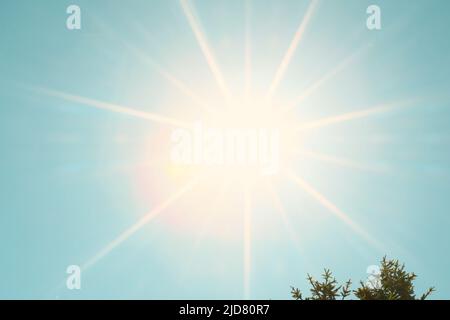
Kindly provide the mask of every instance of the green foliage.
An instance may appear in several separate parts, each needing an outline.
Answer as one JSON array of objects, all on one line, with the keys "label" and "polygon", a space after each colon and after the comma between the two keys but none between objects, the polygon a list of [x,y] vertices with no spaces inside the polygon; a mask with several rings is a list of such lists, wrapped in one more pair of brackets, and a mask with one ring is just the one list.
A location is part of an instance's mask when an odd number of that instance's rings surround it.
[{"label": "green foliage", "polygon": [[322,282],[315,280],[309,273],[307,278],[311,285],[311,297],[303,299],[302,295],[299,289],[292,287],[291,290],[292,297],[296,300],[336,300],[340,299],[343,300],[349,296],[350,296],[351,292],[350,288],[351,284],[351,280],[347,281],[344,285],[339,285],[337,281],[333,276],[331,270],[325,269],[322,275],[323,280]]},{"label": "green foliage", "polygon": [[[343,300],[349,297],[353,293],[357,299],[362,300],[417,300],[414,290],[414,280],[418,277],[413,273],[408,273],[405,269],[405,264],[400,264],[398,260],[390,260],[384,257],[381,262],[379,279],[374,283],[366,283],[360,282],[360,287],[355,290],[351,291],[351,279],[341,286],[333,276],[330,270],[326,269],[322,276],[322,281],[315,280],[309,273],[307,278],[311,286],[310,291],[312,296],[304,298],[301,292],[298,288],[291,287],[291,294],[294,300]],[[425,292],[419,299],[425,301],[435,289],[432,287]]]}]

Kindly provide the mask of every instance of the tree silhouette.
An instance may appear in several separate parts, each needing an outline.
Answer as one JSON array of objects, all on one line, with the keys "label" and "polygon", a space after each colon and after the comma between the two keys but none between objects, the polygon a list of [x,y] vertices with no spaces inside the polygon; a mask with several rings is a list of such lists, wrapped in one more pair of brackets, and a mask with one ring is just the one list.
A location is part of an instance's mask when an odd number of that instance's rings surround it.
[{"label": "tree silhouette", "polygon": [[405,270],[405,265],[396,260],[391,260],[384,257],[381,262],[380,273],[376,277],[376,281],[369,281],[368,283],[360,282],[360,287],[352,291],[350,287],[352,283],[350,280],[341,285],[337,281],[330,270],[326,269],[322,275],[322,281],[316,280],[308,274],[307,278],[311,286],[310,291],[312,296],[304,298],[301,292],[298,288],[291,287],[291,294],[294,300],[344,300],[350,297],[352,293],[358,300],[426,300],[435,289],[431,287],[423,294],[418,299],[415,293],[413,281],[418,277],[414,273],[410,273]]}]

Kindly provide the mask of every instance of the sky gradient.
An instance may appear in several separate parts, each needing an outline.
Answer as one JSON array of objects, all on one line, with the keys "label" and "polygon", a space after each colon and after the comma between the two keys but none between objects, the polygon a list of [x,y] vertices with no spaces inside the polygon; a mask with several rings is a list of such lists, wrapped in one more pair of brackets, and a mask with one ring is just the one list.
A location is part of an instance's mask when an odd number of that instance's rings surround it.
[{"label": "sky gradient", "polygon": [[[136,110],[188,122],[201,118],[204,111],[179,83],[184,83],[214,111],[224,107],[224,84],[232,97],[244,95],[247,89],[255,97],[266,97],[289,47],[311,4],[305,0],[196,0],[188,3],[213,59],[209,58],[179,0],[129,0],[126,5],[120,0],[37,1],[7,0],[0,4],[0,298],[69,299],[290,299],[290,285],[307,290],[306,273],[319,276],[325,266],[332,269],[339,280],[365,280],[367,267],[377,264],[384,255],[406,262],[407,269],[418,274],[417,287],[419,294],[431,285],[438,289],[433,298],[450,298],[450,124],[450,18],[450,2],[445,0],[370,0],[319,0],[277,84],[273,100],[284,106],[309,92],[290,112],[290,119],[309,124],[334,116],[356,114],[352,121],[338,121],[299,135],[294,144],[303,152],[289,165],[297,178],[279,176],[271,178],[280,206],[274,206],[260,184],[254,187],[251,203],[251,220],[245,219],[248,204],[244,188],[232,179],[227,187],[221,178],[190,189],[190,173],[173,169],[169,163],[170,125],[108,107],[131,106]],[[65,289],[67,265],[87,266],[82,275],[82,289],[76,292]],[[370,32],[366,27],[366,9],[372,3],[382,7],[382,30]],[[82,30],[66,30],[66,8],[74,2],[82,9]],[[157,216],[108,250],[108,245],[156,208]],[[339,214],[344,213],[356,224],[346,223]],[[187,193],[176,196],[188,184]]]}]

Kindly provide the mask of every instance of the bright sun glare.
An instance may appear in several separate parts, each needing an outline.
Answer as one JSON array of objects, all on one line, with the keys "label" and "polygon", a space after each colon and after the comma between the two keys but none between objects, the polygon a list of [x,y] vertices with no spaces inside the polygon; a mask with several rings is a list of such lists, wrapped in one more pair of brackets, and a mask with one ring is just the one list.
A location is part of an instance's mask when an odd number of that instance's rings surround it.
[{"label": "bright sun glare", "polygon": [[282,117],[276,107],[265,99],[250,97],[228,101],[226,105],[209,112],[204,118],[195,122],[191,128],[185,128],[174,131],[172,135],[172,158],[173,166],[182,170],[194,170],[201,175],[205,174],[214,176],[214,180],[227,177],[240,184],[251,183],[256,179],[271,176],[278,175],[291,159],[295,145],[299,140],[293,137],[298,136],[293,123]]},{"label": "bright sun glare", "polygon": [[[228,87],[191,4],[185,0],[180,0],[181,7],[221,93],[216,99],[220,103],[214,107],[204,103],[201,95],[154,62],[146,53],[128,45],[129,50],[143,61],[148,63],[177,90],[205,109],[203,118],[194,123],[128,107],[57,91],[41,88],[40,92],[69,101],[96,108],[149,120],[154,123],[172,128],[172,135],[166,140],[172,154],[163,155],[162,158],[171,159],[167,179],[175,177],[189,177],[188,181],[181,185],[178,190],[155,205],[133,225],[132,225],[85,263],[84,268],[89,268],[140,229],[181,199],[192,197],[192,205],[189,210],[197,210],[208,214],[215,201],[214,210],[220,207],[227,208],[226,204],[235,201],[229,197],[236,194],[228,191],[236,189],[241,190],[242,211],[240,216],[243,227],[244,285],[247,296],[249,290],[252,222],[251,217],[254,203],[260,198],[269,197],[274,200],[274,207],[289,229],[288,216],[272,183],[274,179],[289,181],[297,186],[353,231],[373,245],[379,247],[378,241],[372,237],[343,211],[311,184],[294,172],[292,164],[297,160],[296,155],[302,148],[302,134],[307,131],[368,116],[389,110],[392,106],[386,105],[377,106],[370,109],[325,118],[308,123],[302,123],[293,116],[292,109],[308,96],[314,94],[327,81],[351,62],[352,58],[323,76],[290,104],[280,106],[273,102],[280,84],[308,25],[309,21],[313,18],[318,1],[312,0],[282,60],[266,93],[254,96],[251,89],[251,41],[247,36],[245,60],[247,64],[242,72],[245,79],[245,94],[241,97],[234,97]],[[351,161],[330,156],[304,151],[308,155],[324,161],[351,165]],[[237,137],[235,129],[243,130]],[[223,209],[224,218],[230,214]],[[254,190],[267,190],[260,194]],[[204,201],[198,201],[199,193]],[[217,222],[217,231],[222,226]],[[189,211],[184,214],[189,217]]]}]

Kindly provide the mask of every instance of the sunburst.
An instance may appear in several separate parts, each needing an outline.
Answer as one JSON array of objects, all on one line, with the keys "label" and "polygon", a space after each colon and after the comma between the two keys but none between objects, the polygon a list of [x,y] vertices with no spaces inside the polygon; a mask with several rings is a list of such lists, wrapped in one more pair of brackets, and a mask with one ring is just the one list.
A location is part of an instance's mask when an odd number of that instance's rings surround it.
[{"label": "sunburst", "polygon": [[[336,74],[345,70],[366,47],[354,53],[332,69],[298,96],[295,100],[279,109],[272,102],[280,86],[291,62],[295,57],[296,51],[318,8],[318,0],[311,1],[285,54],[277,69],[268,89],[265,93],[252,93],[252,55],[250,22],[246,22],[245,39],[245,66],[242,74],[245,80],[244,97],[235,97],[227,84],[219,64],[206,37],[192,3],[186,0],[180,0],[180,5],[207,65],[222,95],[218,99],[223,110],[211,107],[197,90],[193,90],[171,73],[165,70],[146,53],[132,45],[127,45],[128,50],[142,62],[147,64],[189,99],[202,108],[205,113],[205,118],[239,118],[245,120],[253,118],[261,104],[266,104],[270,107],[264,121],[273,122],[284,129],[288,128],[290,139],[298,142],[302,133],[306,131],[317,130],[334,124],[357,120],[381,113],[387,112],[404,104],[404,102],[385,103],[362,110],[332,116],[305,123],[292,117],[291,111],[308,97],[317,93],[325,82],[331,81]],[[292,228],[287,211],[278,195],[278,191],[271,182],[271,178],[261,177],[254,173],[248,174],[239,169],[234,174],[232,169],[211,171],[210,168],[195,168],[194,178],[163,202],[158,204],[132,226],[128,228],[84,264],[84,269],[90,268],[156,217],[161,214],[182,197],[191,192],[201,184],[213,188],[219,184],[224,184],[223,190],[216,192],[215,201],[209,208],[213,211],[218,211],[222,203],[227,201],[226,190],[233,184],[242,184],[244,193],[242,218],[243,232],[243,290],[245,298],[251,298],[251,272],[253,267],[251,262],[252,240],[252,214],[254,214],[254,203],[259,199],[252,186],[263,183],[272,202],[275,212],[279,214],[295,246],[301,254],[303,244],[298,234]],[[362,226],[357,223],[346,213],[304,179],[294,172],[290,165],[296,161],[294,156],[285,163],[280,179],[284,177],[285,181],[291,181],[355,233],[381,252],[384,246]],[[85,106],[148,120],[157,125],[188,128],[192,125],[187,121],[111,103],[64,92],[42,88],[36,88],[39,92],[53,97],[77,103]],[[305,150],[297,150],[289,145],[288,153],[301,153],[316,160],[348,167],[352,169],[365,170],[369,168],[350,159],[343,159],[333,155],[327,155]],[[251,8],[247,0],[246,13],[247,21],[251,16]],[[204,226],[209,227],[214,216]],[[203,240],[201,235],[197,244]]]}]

